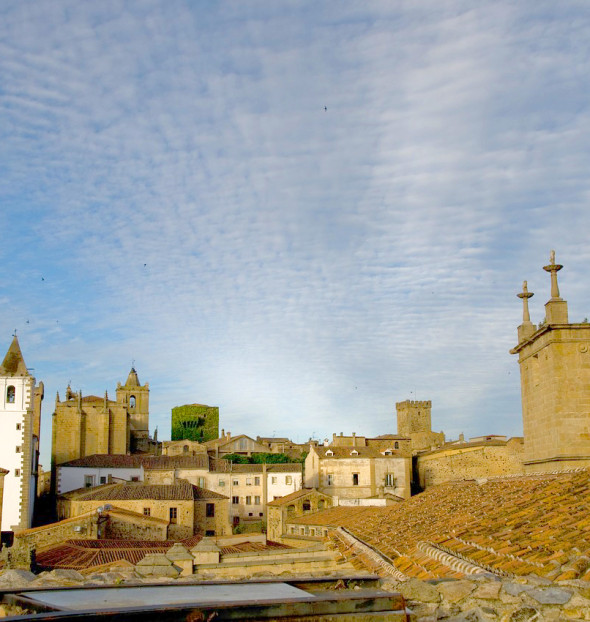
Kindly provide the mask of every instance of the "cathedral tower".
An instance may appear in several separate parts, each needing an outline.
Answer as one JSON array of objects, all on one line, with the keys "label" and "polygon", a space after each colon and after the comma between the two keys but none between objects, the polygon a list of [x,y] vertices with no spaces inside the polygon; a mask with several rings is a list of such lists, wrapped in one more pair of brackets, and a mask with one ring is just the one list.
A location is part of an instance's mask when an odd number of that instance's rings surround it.
[{"label": "cathedral tower", "polygon": [[132,454],[149,436],[149,384],[141,385],[136,371],[133,366],[124,385],[117,383],[116,396],[117,403],[126,407],[129,414],[130,424],[131,448]]},{"label": "cathedral tower", "polygon": [[550,276],[551,297],[545,305],[545,321],[536,327],[530,320],[528,301],[533,295],[528,289],[526,280],[523,285],[523,291],[517,295],[523,301],[523,320],[518,329],[518,345],[509,352],[519,356],[524,437],[524,469],[529,472],[562,470],[590,465],[590,323],[569,323],[567,302],[561,298],[556,273],[563,268],[555,260],[555,252],[551,251],[550,263],[543,268]]}]

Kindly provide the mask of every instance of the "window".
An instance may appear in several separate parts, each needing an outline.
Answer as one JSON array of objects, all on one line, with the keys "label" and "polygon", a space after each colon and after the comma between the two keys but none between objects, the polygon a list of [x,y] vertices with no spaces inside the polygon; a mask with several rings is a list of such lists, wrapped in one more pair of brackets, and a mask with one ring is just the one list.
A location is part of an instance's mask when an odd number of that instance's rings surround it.
[{"label": "window", "polygon": [[261,517],[263,517],[263,512],[260,512],[259,515]]},{"label": "window", "polygon": [[292,483],[292,476],[286,476],[286,477],[285,481],[287,485],[291,485]]},{"label": "window", "polygon": [[238,486],[239,484],[239,480],[234,479],[233,482],[233,486]]},{"label": "window", "polygon": [[6,396],[6,402],[9,403],[15,403],[15,387],[11,385],[7,387]]},{"label": "window", "polygon": [[15,469],[15,473],[14,471],[15,477],[20,477],[21,471],[20,473],[20,469]]},{"label": "window", "polygon": [[151,509],[148,507],[144,507],[143,510],[143,514],[146,516],[150,516],[151,514]]},{"label": "window", "polygon": [[302,508],[304,512],[312,510],[311,509],[311,503],[308,501],[304,501],[302,505]]},{"label": "window", "polygon": [[215,536],[215,530],[206,530],[204,535],[210,537]]},{"label": "window", "polygon": [[132,476],[131,479],[132,482],[139,482],[139,476]]},{"label": "window", "polygon": [[16,446],[15,452],[17,453],[21,453],[21,446]]},{"label": "window", "polygon": [[318,500],[318,510],[320,510],[324,509],[325,505],[325,503],[323,499],[319,499],[321,500]]},{"label": "window", "polygon": [[136,400],[135,396],[131,395],[129,399],[129,407],[132,409],[134,409],[136,405]]},{"label": "window", "polygon": [[253,513],[251,512],[248,514],[251,518],[253,515]]},{"label": "window", "polygon": [[277,478],[276,476],[272,476],[271,479],[271,483],[273,484],[277,484]]},{"label": "window", "polygon": [[203,488],[205,488],[205,478],[203,477],[198,477],[197,479],[197,483],[198,487]]},{"label": "window", "polygon": [[246,505],[251,505],[252,497],[250,496],[246,496]]},{"label": "window", "polygon": [[85,487],[88,488],[94,486],[94,475],[85,475],[84,480]]},{"label": "window", "polygon": [[189,451],[189,447],[188,445],[184,445],[183,448],[183,453],[187,454]]},{"label": "window", "polygon": [[396,441],[394,444],[394,448],[397,449],[399,449],[399,442]]},{"label": "window", "polygon": [[176,524],[177,522],[177,508],[175,507],[170,507],[169,509],[169,513],[170,523],[172,524]]},{"label": "window", "polygon": [[261,501],[261,497],[259,496],[255,496],[254,499],[254,504],[256,505],[260,505]]},{"label": "window", "polygon": [[16,430],[21,430],[21,425],[22,424],[18,423],[16,425]]},{"label": "window", "polygon": [[213,503],[207,503],[206,506],[206,517],[214,517],[215,515],[215,504]]},{"label": "window", "polygon": [[225,481],[223,480],[219,480],[218,482],[218,486],[220,487],[224,487],[225,485]]},{"label": "window", "polygon": [[260,486],[260,477],[255,477],[254,480],[254,485],[256,486]]},{"label": "window", "polygon": [[251,486],[252,484],[252,478],[247,478],[246,480],[246,484],[247,486]]},{"label": "window", "polygon": [[387,473],[385,476],[385,486],[388,487],[395,487],[395,481],[394,474],[392,473]]},{"label": "window", "polygon": [[358,486],[359,484],[359,474],[357,473],[353,473],[352,476],[352,482],[353,486]]},{"label": "window", "polygon": [[239,496],[232,496],[232,504],[235,505],[239,505]]},{"label": "window", "polygon": [[107,482],[107,477],[105,476],[101,476],[100,479],[100,484],[106,484]]},{"label": "window", "polygon": [[333,486],[334,482],[334,476],[332,473],[328,473],[327,476],[327,486]]},{"label": "window", "polygon": [[315,530],[313,527],[310,531],[310,535],[312,536],[315,536]]},{"label": "window", "polygon": [[293,515],[295,512],[295,507],[294,505],[290,505],[287,507],[287,511],[288,515]]},{"label": "window", "polygon": [[295,528],[293,527],[290,528],[290,533],[294,535],[295,533]]}]

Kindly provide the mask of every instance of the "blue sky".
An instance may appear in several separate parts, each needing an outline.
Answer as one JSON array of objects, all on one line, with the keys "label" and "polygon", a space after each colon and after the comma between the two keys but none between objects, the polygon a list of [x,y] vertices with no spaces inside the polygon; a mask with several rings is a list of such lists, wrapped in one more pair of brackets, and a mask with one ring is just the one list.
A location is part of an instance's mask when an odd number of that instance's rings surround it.
[{"label": "blue sky", "polygon": [[553,248],[561,264],[560,285],[574,322],[589,316],[590,146],[590,9],[587,2],[502,1],[334,2],[64,1],[17,1],[0,3],[0,221],[1,231],[0,333],[6,349],[16,327],[26,362],[45,384],[43,462],[49,465],[50,423],[55,394],[71,380],[73,389],[100,395],[125,379],[133,360],[141,381],[151,383],[151,428],[169,438],[171,407],[194,402],[220,406],[221,426],[235,433],[288,436],[300,441],[340,432],[373,435],[395,431],[395,402],[413,398],[433,400],[433,427],[450,435],[522,434],[517,360],[509,355],[522,315],[517,293],[526,277],[530,284],[532,321],[540,321],[549,292],[549,276],[541,270]]}]

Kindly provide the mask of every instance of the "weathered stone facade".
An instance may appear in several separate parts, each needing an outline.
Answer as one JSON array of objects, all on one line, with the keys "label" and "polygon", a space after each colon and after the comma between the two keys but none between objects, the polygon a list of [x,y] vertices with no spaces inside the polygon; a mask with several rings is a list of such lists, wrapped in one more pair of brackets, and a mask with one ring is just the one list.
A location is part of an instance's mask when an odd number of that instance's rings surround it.
[{"label": "weathered stone facade", "polygon": [[563,267],[555,263],[555,257],[552,251],[550,262],[544,269],[551,274],[551,297],[545,305],[545,323],[537,326],[530,321],[528,301],[533,294],[529,292],[525,281],[522,292],[518,295],[523,301],[523,322],[518,328],[518,344],[510,353],[518,354],[521,379],[522,409],[525,446],[524,465],[528,472],[547,472],[590,465],[590,323],[569,323],[567,304],[560,296],[557,280],[557,272]]},{"label": "weathered stone facade", "polygon": [[406,400],[396,404],[397,418],[397,431],[399,436],[411,439],[411,447],[413,451],[432,449],[443,444],[445,440],[444,432],[437,433],[432,431],[431,420],[431,401],[420,401]]},{"label": "weathered stone facade", "polygon": [[465,479],[484,478],[497,476],[522,474],[524,471],[522,463],[523,451],[523,439],[519,436],[506,441],[486,441],[446,444],[435,450],[419,453],[417,457],[417,470],[419,478],[419,484],[422,489],[449,481]]},{"label": "weathered stone facade", "polygon": [[104,397],[90,396],[83,397],[81,391],[76,393],[68,386],[64,402],[60,401],[58,393],[52,423],[52,491],[56,490],[56,467],[63,463],[94,454],[127,454],[136,451],[149,452],[155,442],[149,438],[149,384],[140,385],[136,371],[132,368],[125,384],[118,383],[115,401],[109,400],[107,392]]}]

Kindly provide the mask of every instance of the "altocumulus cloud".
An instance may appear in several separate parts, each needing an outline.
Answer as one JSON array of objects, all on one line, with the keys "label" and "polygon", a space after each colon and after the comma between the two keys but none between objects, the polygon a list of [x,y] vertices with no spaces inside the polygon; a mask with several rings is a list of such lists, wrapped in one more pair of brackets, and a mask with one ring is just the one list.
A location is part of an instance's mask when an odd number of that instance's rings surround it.
[{"label": "altocumulus cloud", "polygon": [[553,247],[566,267],[560,274],[563,295],[569,299],[572,320],[588,315],[587,263],[589,132],[588,90],[590,18],[580,3],[503,2],[339,3],[263,3],[105,2],[89,4],[58,0],[52,3],[4,2],[0,8],[0,186],[3,278],[0,311],[6,346],[16,326],[27,361],[46,385],[48,400],[70,380],[86,394],[112,390],[135,360],[142,381],[150,381],[153,425],[166,437],[171,406],[196,401],[220,405],[223,426],[235,432],[288,435],[300,440],[341,431],[375,434],[395,431],[395,402],[406,398],[433,399],[434,426],[450,434],[521,433],[518,370],[509,354],[521,313],[515,294],[526,277],[536,295],[532,319],[540,321],[550,287],[541,268]]}]

